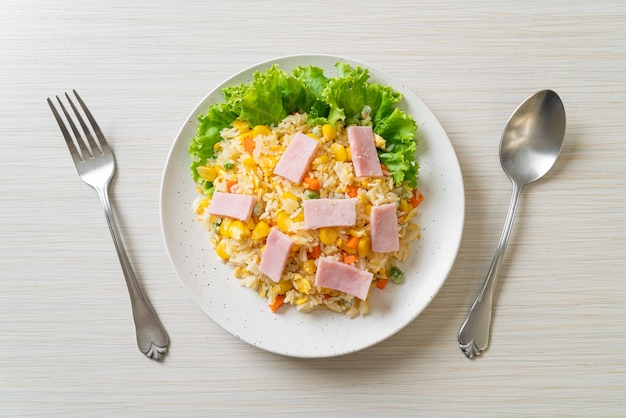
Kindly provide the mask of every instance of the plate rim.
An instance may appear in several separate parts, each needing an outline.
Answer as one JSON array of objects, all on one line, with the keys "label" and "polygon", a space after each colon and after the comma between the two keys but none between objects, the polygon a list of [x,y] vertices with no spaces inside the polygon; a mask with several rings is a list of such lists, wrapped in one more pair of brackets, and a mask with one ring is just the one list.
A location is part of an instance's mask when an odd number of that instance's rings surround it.
[{"label": "plate rim", "polygon": [[[162,174],[159,195],[159,212],[161,233],[169,261],[181,284],[191,298],[211,320],[227,332],[251,345],[269,352],[290,357],[309,358],[321,358],[338,356],[362,350],[382,342],[404,328],[422,314],[439,292],[447,280],[456,260],[463,236],[465,219],[465,191],[463,177],[457,154],[451,141],[437,117],[418,95],[400,81],[377,68],[355,59],[333,54],[290,54],[272,58],[250,65],[226,78],[207,93],[191,111],[177,132],[168,152]],[[276,63],[284,69],[280,64],[295,60],[312,61],[328,60],[345,62],[353,66],[357,65],[369,69],[371,78],[394,86],[394,90],[400,88],[404,100],[407,101],[407,91],[412,100],[429,112],[429,123],[435,124],[434,128],[442,133],[451,151],[452,163],[458,175],[456,187],[460,188],[461,196],[457,196],[459,208],[457,212],[459,228],[452,242],[452,252],[442,276],[430,297],[422,306],[392,328],[367,342],[353,347],[333,347],[332,349],[317,353],[280,349],[271,344],[243,336],[211,315],[200,303],[182,277],[177,264],[166,232],[168,228],[165,221],[164,211],[167,176],[171,167],[173,154],[182,139],[188,141],[192,138],[182,138],[183,133],[190,128],[186,125],[195,122],[199,113],[206,113],[206,108],[211,101],[222,102],[221,89],[238,78],[250,78],[254,71],[267,68]],[[254,294],[243,287],[240,292]],[[297,312],[297,315],[307,316],[312,314]],[[347,321],[358,321],[364,318],[354,318]],[[344,315],[335,313],[334,315],[343,318]],[[192,215],[190,206],[188,215]],[[419,118],[413,114],[417,122]]]}]

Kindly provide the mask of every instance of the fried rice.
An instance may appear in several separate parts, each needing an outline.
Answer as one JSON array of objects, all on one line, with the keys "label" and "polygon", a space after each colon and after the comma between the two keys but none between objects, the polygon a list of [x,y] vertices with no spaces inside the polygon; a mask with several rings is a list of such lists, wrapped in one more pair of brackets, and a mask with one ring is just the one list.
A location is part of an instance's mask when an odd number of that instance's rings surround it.
[{"label": "fried rice", "polygon": [[[228,128],[221,131],[222,140],[216,144],[215,158],[198,168],[198,174],[212,183],[214,189],[198,196],[193,205],[193,209],[209,235],[210,241],[219,257],[233,268],[233,274],[241,285],[257,292],[268,299],[268,304],[274,310],[283,304],[291,305],[303,313],[322,308],[344,313],[349,317],[368,314],[368,302],[341,291],[314,286],[318,257],[328,257],[351,264],[374,275],[369,292],[382,291],[391,277],[397,283],[399,267],[409,254],[411,244],[420,234],[419,226],[415,223],[418,207],[414,203],[415,191],[406,185],[398,185],[385,167],[381,178],[359,178],[355,177],[345,125],[340,121],[332,125],[308,127],[306,113],[295,113],[288,116],[275,126],[249,126],[246,121],[237,120]],[[339,199],[356,197],[357,221],[355,227],[308,230],[304,228],[303,200],[313,198],[330,198]],[[305,183],[295,184],[273,173],[273,169],[297,132],[301,132],[319,141],[320,146],[306,176],[319,182],[319,190],[311,190]],[[399,251],[391,253],[376,253],[371,250],[369,235],[370,209],[386,203],[396,203],[400,244]],[[258,268],[270,228],[277,228],[288,235],[294,242],[291,256],[278,283],[261,273]],[[254,196],[257,202],[249,222],[211,215],[207,210],[213,190]],[[385,139],[375,134],[376,147],[385,150]],[[355,248],[347,243],[359,242]],[[361,124],[369,123],[366,116]]]}]

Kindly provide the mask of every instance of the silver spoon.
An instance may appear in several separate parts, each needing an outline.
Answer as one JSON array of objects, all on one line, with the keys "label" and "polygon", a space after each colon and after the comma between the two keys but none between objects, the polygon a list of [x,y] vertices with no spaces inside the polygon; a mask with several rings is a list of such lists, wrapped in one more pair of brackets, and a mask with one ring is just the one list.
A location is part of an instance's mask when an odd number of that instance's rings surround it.
[{"label": "silver spoon", "polygon": [[526,185],[543,177],[552,167],[561,151],[565,131],[566,121],[564,106],[558,95],[552,90],[544,90],[536,93],[524,101],[511,116],[504,130],[500,145],[500,158],[501,166],[513,184],[513,192],[505,224],[492,262],[482,288],[469,311],[468,315],[460,329],[458,339],[461,349],[469,359],[481,354],[488,347],[494,295],[501,262],[504,255],[512,227],[517,205],[522,188]]}]

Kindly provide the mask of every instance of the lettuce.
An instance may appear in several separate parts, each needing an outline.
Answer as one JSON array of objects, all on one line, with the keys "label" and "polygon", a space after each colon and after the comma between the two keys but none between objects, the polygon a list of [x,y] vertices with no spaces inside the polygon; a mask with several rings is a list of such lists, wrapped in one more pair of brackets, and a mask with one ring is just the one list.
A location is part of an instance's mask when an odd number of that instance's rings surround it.
[{"label": "lettuce", "polygon": [[369,70],[358,67],[353,68],[347,64],[341,62],[336,65],[338,70],[338,77],[329,82],[323,94],[330,106],[328,122],[332,124],[339,120],[344,121],[348,124],[358,124],[365,106],[369,107],[369,114],[373,127],[373,131],[386,140],[385,150],[378,150],[380,160],[389,169],[396,183],[401,184],[405,183],[414,188],[417,184],[418,165],[415,156],[417,144],[415,135],[417,126],[413,118],[396,107],[398,102],[402,99],[402,95],[389,86],[378,83],[369,83]]},{"label": "lettuce", "polygon": [[235,119],[247,120],[250,125],[276,125],[292,112],[307,113],[307,123],[311,126],[340,122],[346,125],[355,124],[372,124],[374,132],[386,139],[385,150],[378,150],[380,159],[391,172],[396,183],[415,187],[417,183],[418,166],[415,158],[417,126],[411,115],[404,113],[397,106],[403,96],[390,86],[368,81],[370,77],[369,70],[339,62],[336,65],[338,76],[328,79],[322,69],[314,66],[298,67],[288,74],[274,65],[262,73],[257,71],[251,82],[227,87],[221,90],[226,102],[210,106],[206,114],[198,116],[198,130],[189,147],[189,154],[192,159],[191,169],[194,180],[199,184],[203,181],[197,173],[197,167],[214,157],[214,145],[221,140],[220,131],[230,126]]},{"label": "lettuce", "polygon": [[229,127],[233,120],[237,118],[238,114],[232,110],[230,105],[224,104],[217,104],[210,107],[206,115],[202,115],[198,116],[198,123],[197,134],[191,141],[188,151],[192,161],[191,168],[192,177],[196,183],[202,183],[203,181],[198,174],[197,169],[200,166],[206,164],[206,161],[214,156],[214,147],[221,139],[220,132],[225,128]]},{"label": "lettuce", "polygon": [[374,132],[386,139],[385,151],[379,151],[379,157],[381,161],[390,171],[396,183],[401,184],[406,182],[412,188],[416,187],[418,171],[419,167],[415,158],[417,143],[415,139],[415,133],[417,129],[417,125],[411,116],[395,108],[391,113],[379,121],[374,128]]}]

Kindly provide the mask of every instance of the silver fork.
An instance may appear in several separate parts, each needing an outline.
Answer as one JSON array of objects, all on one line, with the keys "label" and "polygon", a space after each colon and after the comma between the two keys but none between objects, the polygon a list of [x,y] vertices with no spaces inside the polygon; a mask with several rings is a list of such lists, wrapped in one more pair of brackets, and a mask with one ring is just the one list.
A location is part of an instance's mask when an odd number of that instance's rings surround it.
[{"label": "silver fork", "polygon": [[122,268],[130,296],[133,316],[135,322],[137,343],[140,351],[149,358],[156,360],[161,360],[167,351],[169,343],[169,337],[149,301],[138,282],[128,257],[118,229],[108,195],[108,191],[110,183],[115,174],[116,167],[114,155],[93,116],[77,92],[73,90],[75,96],[91,126],[89,128],[69,95],[65,92],[65,96],[82,130],[82,135],[78,128],[61,100],[56,96],[59,105],[74,135],[74,139],[50,97],[47,101],[58,123],[66,142],[80,178],[87,184],[96,190],[103,206],[105,215]]}]

